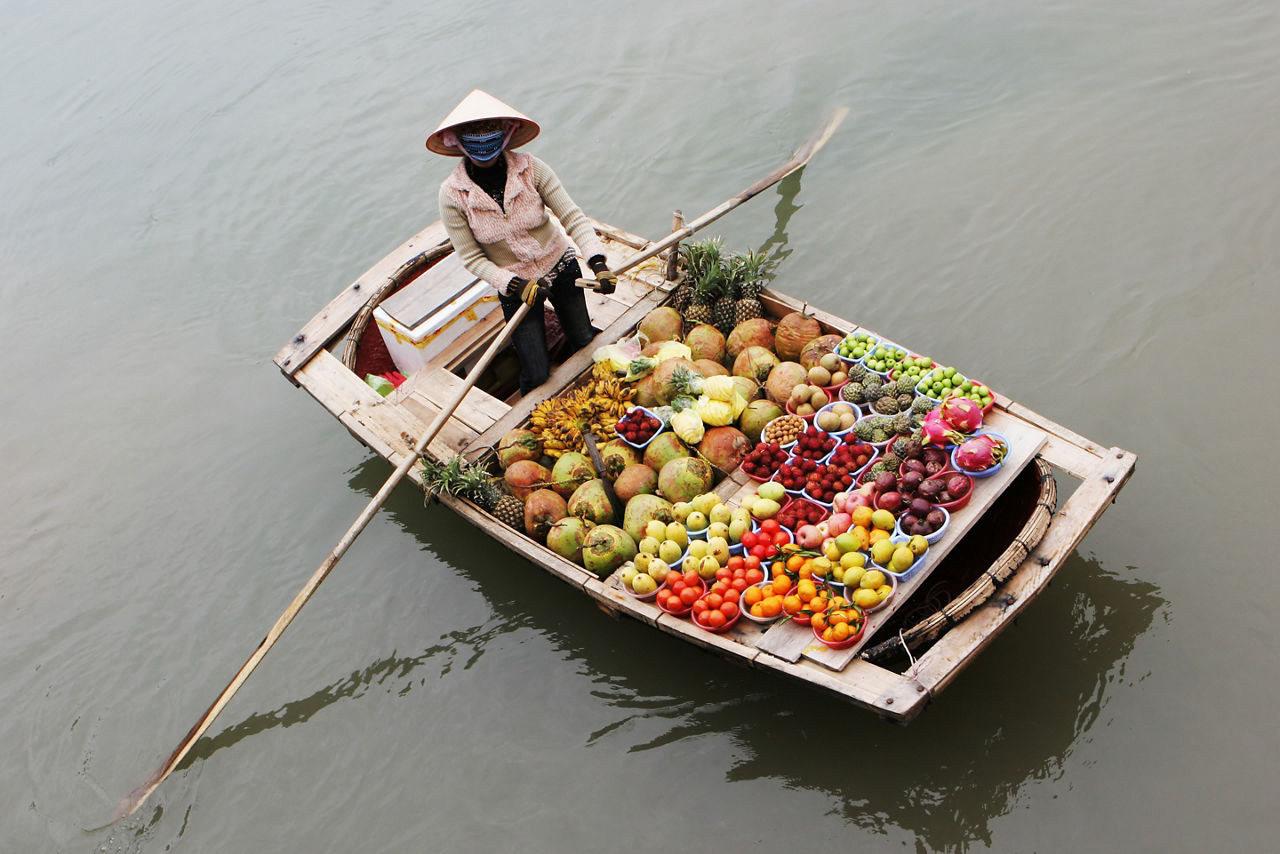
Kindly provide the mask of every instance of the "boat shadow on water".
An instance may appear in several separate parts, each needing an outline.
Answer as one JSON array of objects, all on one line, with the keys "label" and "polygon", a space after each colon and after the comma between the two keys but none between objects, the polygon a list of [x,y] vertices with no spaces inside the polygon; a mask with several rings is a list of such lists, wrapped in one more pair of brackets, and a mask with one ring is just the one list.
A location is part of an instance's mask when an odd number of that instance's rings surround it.
[{"label": "boat shadow on water", "polygon": [[[1026,617],[1004,633],[928,711],[907,728],[888,725],[834,698],[798,688],[785,680],[735,666],[631,620],[612,620],[570,589],[546,579],[533,564],[514,565],[509,553],[476,529],[457,534],[454,516],[443,507],[423,508],[416,490],[405,484],[384,510],[443,565],[486,599],[491,614],[482,622],[445,631],[416,653],[379,658],[307,695],[248,717],[195,745],[182,768],[265,730],[302,723],[342,699],[358,699],[370,691],[405,696],[420,684],[468,668],[512,631],[535,631],[591,682],[582,697],[563,699],[614,709],[612,722],[583,736],[583,746],[635,753],[667,750],[708,736],[727,739],[725,781],[766,780],[825,794],[848,823],[890,835],[896,828],[918,836],[930,850],[991,843],[990,822],[1012,809],[1022,786],[1059,775],[1072,747],[1102,717],[1112,686],[1142,679],[1125,671],[1128,654],[1168,607],[1157,586],[1075,553]],[[375,491],[384,462],[373,458],[357,467],[350,484],[355,492]],[[802,761],[827,751],[853,758],[852,769],[839,761]],[[510,573],[526,567],[534,584],[512,586]],[[675,656],[687,659],[687,667],[664,666]]]}]

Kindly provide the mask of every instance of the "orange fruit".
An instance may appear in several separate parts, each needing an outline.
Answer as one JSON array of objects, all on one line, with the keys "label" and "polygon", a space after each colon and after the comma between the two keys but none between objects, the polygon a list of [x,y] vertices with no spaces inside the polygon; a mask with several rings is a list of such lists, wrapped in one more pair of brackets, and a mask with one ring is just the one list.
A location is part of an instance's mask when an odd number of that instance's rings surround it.
[{"label": "orange fruit", "polygon": [[782,608],[786,613],[794,615],[803,607],[803,602],[797,595],[789,595],[782,598]]},{"label": "orange fruit", "polygon": [[771,618],[779,616],[782,610],[783,601],[781,596],[772,596],[761,602],[760,605],[763,615],[767,618]]},{"label": "orange fruit", "polygon": [[805,558],[801,555],[793,554],[785,562],[786,569],[792,572],[798,571],[806,562]]},{"label": "orange fruit", "polygon": [[753,586],[747,588],[741,597],[744,602],[749,606],[757,604],[765,597],[762,589],[758,587]]}]

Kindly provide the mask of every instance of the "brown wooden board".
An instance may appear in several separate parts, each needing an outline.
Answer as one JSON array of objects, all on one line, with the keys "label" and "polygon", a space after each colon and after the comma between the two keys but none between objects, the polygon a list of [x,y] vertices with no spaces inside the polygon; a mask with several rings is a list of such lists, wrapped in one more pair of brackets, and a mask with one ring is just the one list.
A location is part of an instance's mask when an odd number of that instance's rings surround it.
[{"label": "brown wooden board", "polygon": [[759,644],[761,649],[787,661],[795,661],[804,656],[832,669],[840,670],[856,657],[862,646],[923,583],[951,549],[1039,451],[1044,441],[1044,434],[1017,419],[1008,418],[994,409],[983,426],[1004,434],[1009,441],[1010,451],[1000,471],[989,477],[975,480],[974,492],[969,504],[952,514],[947,534],[929,549],[924,566],[913,578],[901,583],[884,608],[869,615],[863,641],[847,649],[831,650],[817,641],[809,627],[790,622],[776,626],[764,635]]}]

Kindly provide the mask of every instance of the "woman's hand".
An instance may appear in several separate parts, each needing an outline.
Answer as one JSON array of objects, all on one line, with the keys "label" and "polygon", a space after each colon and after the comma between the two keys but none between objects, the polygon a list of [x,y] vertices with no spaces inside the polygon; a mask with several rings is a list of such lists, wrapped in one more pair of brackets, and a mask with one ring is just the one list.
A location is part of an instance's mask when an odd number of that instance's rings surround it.
[{"label": "woman's hand", "polygon": [[605,259],[598,255],[592,257],[588,263],[599,283],[599,292],[603,294],[611,294],[616,290],[617,276],[608,269]]},{"label": "woman's hand", "polygon": [[549,290],[549,284],[542,278],[530,281],[519,277],[513,277],[508,284],[505,293],[512,297],[519,297],[522,301],[531,306],[535,304],[540,296],[545,296]]}]

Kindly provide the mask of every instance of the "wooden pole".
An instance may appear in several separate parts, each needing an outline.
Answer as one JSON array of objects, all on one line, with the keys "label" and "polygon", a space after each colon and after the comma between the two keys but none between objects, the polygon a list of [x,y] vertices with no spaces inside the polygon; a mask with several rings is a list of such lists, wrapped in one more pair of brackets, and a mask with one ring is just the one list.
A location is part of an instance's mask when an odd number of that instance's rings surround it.
[{"label": "wooden pole", "polygon": [[111,824],[132,814],[178,765],[258,665],[385,502],[395,488],[416,462],[477,381],[497,353],[501,350],[531,308],[523,303],[482,355],[462,384],[419,438],[411,451],[378,491],[272,627],[257,648],[203,715],[164,762],[116,807]]},{"label": "wooden pole", "polygon": [[[674,281],[678,273],[679,263],[679,243],[677,242],[671,249],[667,262],[665,277],[667,281]],[[682,230],[684,226],[684,218],[681,210],[677,210],[673,212],[672,232],[678,232]]]},{"label": "wooden pole", "polygon": [[[425,450],[477,381],[492,359],[510,338],[516,327],[529,311],[529,306],[523,303],[482,355],[462,384],[418,440],[409,456],[397,467],[282,614],[247,661],[165,761],[117,806],[110,823],[114,823],[134,813],[180,763],[272,647]],[[788,161],[772,173],[687,225],[675,228],[672,234],[630,258],[613,272],[624,272],[673,246],[800,168],[823,146],[846,116],[847,110],[841,107]]]}]

